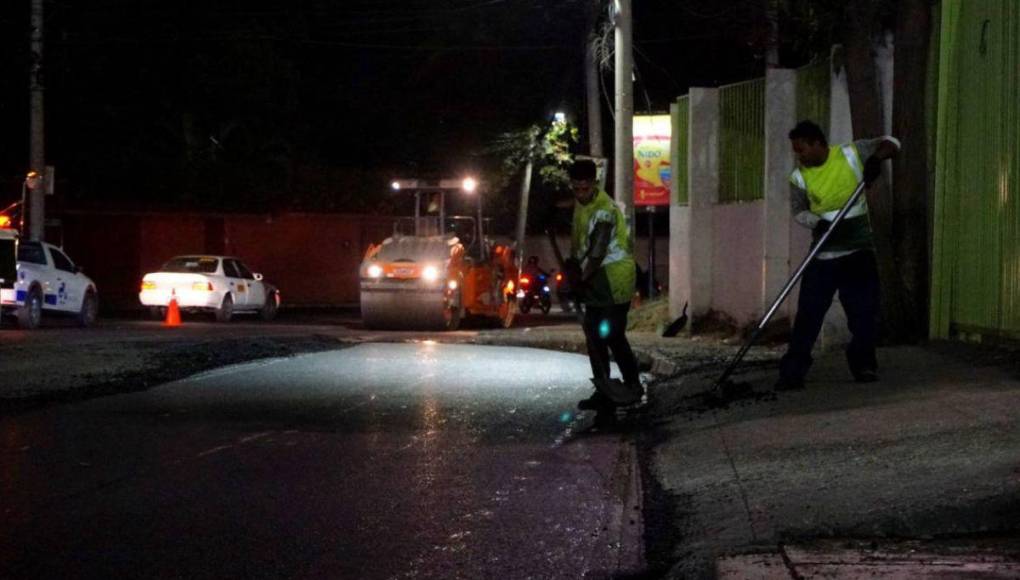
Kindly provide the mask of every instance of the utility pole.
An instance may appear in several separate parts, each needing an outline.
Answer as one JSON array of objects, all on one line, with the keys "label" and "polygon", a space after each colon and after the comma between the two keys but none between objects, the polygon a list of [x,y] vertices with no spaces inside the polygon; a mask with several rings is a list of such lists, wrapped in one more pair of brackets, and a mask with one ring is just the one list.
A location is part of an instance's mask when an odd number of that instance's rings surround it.
[{"label": "utility pole", "polygon": [[588,132],[590,155],[594,158],[604,158],[601,100],[599,77],[599,57],[597,48],[599,37],[597,28],[598,24],[598,13],[603,0],[591,0],[589,7],[589,34],[584,59],[588,121]]},{"label": "utility pole", "polygon": [[765,0],[766,21],[768,26],[767,32],[765,62],[767,69],[772,69],[779,68],[779,0]]},{"label": "utility pole", "polygon": [[39,176],[37,186],[31,189],[29,196],[29,239],[34,240],[43,240],[45,230],[45,198],[47,187],[46,183],[44,129],[43,44],[43,0],[31,0],[30,68],[29,79],[30,103],[30,149],[29,170]]},{"label": "utility pole", "polygon": [[516,238],[517,264],[519,271],[523,263],[525,251],[525,246],[526,226],[531,184],[533,169],[533,162],[537,140],[540,132],[532,129],[529,141],[528,148],[528,155],[520,190],[520,198],[516,228]]},{"label": "utility pole", "polygon": [[633,164],[633,65],[631,0],[612,0],[615,26],[615,65],[616,69],[615,90],[616,123],[615,134],[614,192],[616,201],[623,204],[625,216],[631,229],[632,238],[634,233]]}]

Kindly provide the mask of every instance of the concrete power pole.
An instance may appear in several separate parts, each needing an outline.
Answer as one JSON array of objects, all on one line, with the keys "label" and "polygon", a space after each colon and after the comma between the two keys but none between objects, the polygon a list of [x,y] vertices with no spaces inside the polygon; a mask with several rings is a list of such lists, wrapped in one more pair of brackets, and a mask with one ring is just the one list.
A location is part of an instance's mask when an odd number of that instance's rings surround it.
[{"label": "concrete power pole", "polygon": [[526,227],[531,184],[533,169],[533,161],[535,153],[536,145],[539,134],[536,130],[531,135],[528,146],[528,156],[521,185],[519,206],[518,211],[518,217],[515,234],[517,257],[517,264],[519,270],[522,266],[526,251]]},{"label": "concrete power pole", "polygon": [[29,83],[30,99],[30,150],[29,169],[39,175],[38,183],[29,193],[29,239],[34,240],[43,240],[45,228],[45,197],[47,186],[45,182],[44,104],[43,71],[43,0],[31,0],[30,73]]},{"label": "concrete power pole", "polygon": [[601,100],[599,77],[599,65],[598,44],[599,36],[597,28],[599,11],[601,4],[601,0],[592,0],[590,7],[589,20],[589,34],[584,59],[586,86],[586,94],[588,121],[589,153],[593,158],[604,158]]},{"label": "concrete power pole", "polygon": [[765,6],[767,26],[767,36],[765,60],[767,69],[772,69],[779,68],[779,0],[765,0],[766,4]]},{"label": "concrete power pole", "polygon": [[633,174],[633,65],[631,0],[613,0],[615,19],[615,65],[616,69],[615,96],[616,117],[615,138],[614,194],[617,202],[622,203],[633,237],[634,223]]}]

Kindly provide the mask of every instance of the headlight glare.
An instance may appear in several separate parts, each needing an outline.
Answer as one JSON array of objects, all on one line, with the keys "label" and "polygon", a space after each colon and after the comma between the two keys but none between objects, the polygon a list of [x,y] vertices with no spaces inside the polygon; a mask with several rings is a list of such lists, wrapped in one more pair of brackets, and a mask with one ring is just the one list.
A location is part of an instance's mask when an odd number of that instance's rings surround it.
[{"label": "headlight glare", "polygon": [[430,282],[436,281],[439,277],[439,270],[434,266],[430,265],[425,267],[422,271],[422,278],[427,281]]},{"label": "headlight glare", "polygon": [[374,278],[378,278],[382,276],[383,270],[380,266],[376,264],[372,264],[367,268],[366,272],[369,277]]}]

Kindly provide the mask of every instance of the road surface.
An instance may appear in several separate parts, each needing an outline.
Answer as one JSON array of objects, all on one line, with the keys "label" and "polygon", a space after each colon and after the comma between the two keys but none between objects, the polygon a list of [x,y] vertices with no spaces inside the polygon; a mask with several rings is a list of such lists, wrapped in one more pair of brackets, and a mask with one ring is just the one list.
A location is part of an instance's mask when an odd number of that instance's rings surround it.
[{"label": "road surface", "polygon": [[364,344],[344,349],[226,367],[146,391],[66,404],[0,418],[0,492],[4,523],[0,530],[0,578],[186,577],[321,578],[597,578],[641,568],[640,489],[631,445],[619,435],[586,433],[590,418],[575,415],[574,403],[589,393],[587,359],[577,355],[527,349],[422,342],[406,344]]}]

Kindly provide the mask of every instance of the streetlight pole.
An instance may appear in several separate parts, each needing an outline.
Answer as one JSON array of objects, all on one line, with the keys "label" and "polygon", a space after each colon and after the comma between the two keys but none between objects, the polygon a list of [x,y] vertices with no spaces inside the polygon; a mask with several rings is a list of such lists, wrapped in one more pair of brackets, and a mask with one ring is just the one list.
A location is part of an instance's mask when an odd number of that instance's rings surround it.
[{"label": "streetlight pole", "polygon": [[[47,186],[45,182],[45,164],[43,78],[43,0],[32,0],[31,9],[30,65],[29,80],[30,102],[30,149],[29,170],[39,176],[39,183],[29,191],[29,240],[43,240],[45,230],[45,197]],[[23,205],[22,212],[26,211]]]},{"label": "streetlight pole", "polygon": [[612,0],[614,8],[615,32],[615,99],[616,113],[615,144],[614,185],[615,199],[623,205],[625,215],[633,237],[634,219],[633,179],[633,68],[631,0]]},{"label": "streetlight pole", "polygon": [[599,38],[597,29],[600,0],[590,0],[589,9],[589,34],[585,49],[584,64],[586,84],[586,96],[588,120],[589,154],[594,158],[604,158],[601,100],[599,88],[599,61],[597,47]]}]

